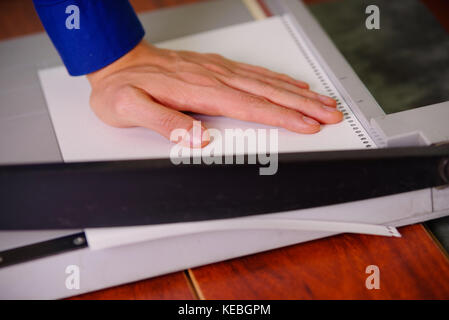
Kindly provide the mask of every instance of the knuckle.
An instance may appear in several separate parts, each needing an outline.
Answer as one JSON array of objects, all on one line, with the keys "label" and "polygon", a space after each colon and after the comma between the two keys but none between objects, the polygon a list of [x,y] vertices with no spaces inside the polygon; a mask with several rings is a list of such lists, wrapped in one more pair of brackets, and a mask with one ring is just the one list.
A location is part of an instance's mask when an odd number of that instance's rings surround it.
[{"label": "knuckle", "polygon": [[255,80],[252,80],[253,84],[265,95],[274,96],[278,96],[285,92],[284,91],[284,90],[280,88],[273,84],[267,83],[257,79],[253,79]]},{"label": "knuckle", "polygon": [[204,74],[192,74],[191,77],[194,82],[199,85],[206,86],[212,86],[216,85],[219,81],[214,77],[210,75]]},{"label": "knuckle", "polygon": [[260,85],[264,93],[269,94],[267,95],[277,96],[284,92],[283,91],[283,90],[275,86],[269,84],[263,83],[260,84]]},{"label": "knuckle", "polygon": [[132,103],[132,97],[131,93],[127,90],[123,89],[118,91],[115,95],[113,103],[113,108],[115,112],[118,116],[124,116],[130,113],[133,104]]},{"label": "knuckle", "polygon": [[314,107],[318,107],[321,105],[318,102],[311,98],[307,97],[302,97],[301,100],[301,102],[304,106],[312,108]]},{"label": "knuckle", "polygon": [[229,75],[230,73],[230,71],[226,68],[215,63],[207,62],[203,64],[204,65],[202,66],[208,70],[224,75]]},{"label": "knuckle", "polygon": [[277,74],[280,79],[283,80],[288,81],[292,79],[287,75],[285,74],[279,73]]},{"label": "knuckle", "polygon": [[241,101],[242,99],[244,103],[252,105],[258,105],[265,104],[269,101],[265,98],[260,96],[252,95],[242,95],[241,97]]},{"label": "knuckle", "polygon": [[166,128],[176,128],[180,127],[181,121],[180,117],[174,113],[166,112],[164,112],[164,113],[160,115],[155,119],[160,126]]},{"label": "knuckle", "polygon": [[205,55],[207,56],[214,59],[223,59],[223,56],[219,54],[213,53],[209,53]]},{"label": "knuckle", "polygon": [[270,73],[270,70],[266,68],[259,66],[253,66],[254,70],[255,70],[260,73],[265,74]]},{"label": "knuckle", "polygon": [[176,58],[180,57],[180,53],[177,51],[171,50],[170,49],[167,53],[169,57],[173,58],[177,59]]},{"label": "knuckle", "polygon": [[196,63],[183,59],[179,59],[177,62],[177,69],[181,71],[192,70],[194,70],[198,68],[198,66]]},{"label": "knuckle", "polygon": [[178,72],[177,76],[183,81],[188,83],[192,85],[207,87],[213,87],[218,86],[221,84],[219,80],[210,72],[207,72],[199,70],[200,71],[186,72]]}]

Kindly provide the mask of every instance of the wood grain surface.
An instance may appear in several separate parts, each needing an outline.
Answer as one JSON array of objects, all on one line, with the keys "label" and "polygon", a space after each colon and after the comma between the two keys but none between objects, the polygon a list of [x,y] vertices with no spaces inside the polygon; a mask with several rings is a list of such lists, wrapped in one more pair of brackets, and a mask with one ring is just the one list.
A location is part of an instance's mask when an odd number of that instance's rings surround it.
[{"label": "wood grain surface", "polygon": [[[449,259],[421,224],[399,229],[404,238],[399,239],[347,234],[315,241],[190,270],[186,273],[180,272],[78,296],[72,299],[194,299],[198,296],[204,299],[393,299],[449,299]],[[0,40],[44,31],[30,0],[0,0]],[[207,0],[130,0],[137,12],[152,10],[164,7],[197,2]],[[377,265],[380,269],[380,290],[366,290],[365,283],[366,275],[365,268],[369,265]],[[449,26],[449,17],[443,13],[448,7],[448,2],[444,0],[423,0],[439,19],[444,26]],[[305,2],[317,2],[326,0],[309,0]]]},{"label": "wood grain surface", "polygon": [[184,271],[162,276],[137,282],[106,289],[73,297],[68,300],[163,300],[167,299],[172,300],[191,300],[197,298],[196,293],[192,286],[191,287]]},{"label": "wood grain surface", "polygon": [[[391,238],[362,235],[345,234],[232,260],[194,269],[190,273],[201,299],[449,299],[449,261],[425,230],[421,224],[400,228],[403,238]],[[379,267],[380,275],[380,289],[368,290],[364,284],[369,274],[365,272],[368,265],[375,265]]]}]

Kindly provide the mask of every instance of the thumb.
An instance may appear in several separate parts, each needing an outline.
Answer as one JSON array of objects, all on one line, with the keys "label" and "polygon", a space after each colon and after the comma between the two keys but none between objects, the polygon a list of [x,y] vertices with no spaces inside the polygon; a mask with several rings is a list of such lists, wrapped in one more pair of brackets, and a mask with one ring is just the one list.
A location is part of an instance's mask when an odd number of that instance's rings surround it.
[{"label": "thumb", "polygon": [[181,143],[183,146],[197,148],[201,148],[209,144],[210,140],[207,130],[200,122],[185,114],[162,105],[155,101],[146,93],[136,88],[130,88],[126,97],[126,107],[118,106],[119,116],[125,121],[133,125],[144,127],[157,132],[171,141],[175,143]]}]

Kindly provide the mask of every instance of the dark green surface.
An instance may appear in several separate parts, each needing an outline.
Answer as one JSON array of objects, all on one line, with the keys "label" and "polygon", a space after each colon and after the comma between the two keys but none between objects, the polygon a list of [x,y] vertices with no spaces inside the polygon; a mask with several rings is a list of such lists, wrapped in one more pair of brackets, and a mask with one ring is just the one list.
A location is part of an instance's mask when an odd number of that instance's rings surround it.
[{"label": "dark green surface", "polygon": [[445,249],[448,253],[449,251],[449,216],[447,217],[441,218],[436,220],[430,221],[426,223],[427,228],[431,231]]},{"label": "dark green surface", "polygon": [[[419,0],[336,0],[328,2],[310,5],[311,12],[318,20],[386,113],[392,113],[449,100],[449,35],[443,28],[428,9]],[[436,237],[447,251],[449,251],[449,216],[426,223],[427,227]],[[380,10],[380,30],[367,30],[365,26],[365,9],[370,3],[378,6]]]},{"label": "dark green surface", "polygon": [[[311,12],[318,20],[386,113],[391,113],[419,107],[449,100],[449,35],[423,3],[417,0],[337,0],[328,2],[310,5]],[[380,8],[380,30],[367,30],[365,26],[367,15],[364,8],[373,3]]]}]

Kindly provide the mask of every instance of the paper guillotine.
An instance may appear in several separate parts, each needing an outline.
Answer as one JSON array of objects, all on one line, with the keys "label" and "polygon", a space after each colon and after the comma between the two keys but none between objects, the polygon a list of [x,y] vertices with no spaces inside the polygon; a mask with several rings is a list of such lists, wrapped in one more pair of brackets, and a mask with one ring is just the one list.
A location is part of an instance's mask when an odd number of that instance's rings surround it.
[{"label": "paper guillotine", "polygon": [[[449,214],[449,172],[449,147],[443,143],[449,141],[449,101],[395,113],[386,114],[312,15],[301,2],[290,0],[264,0],[264,4],[273,15],[288,16],[292,27],[306,40],[306,44],[325,71],[333,84],[378,148],[374,150],[279,154],[279,174],[267,178],[257,175],[257,170],[250,165],[179,167],[174,171],[168,159],[153,160],[111,161],[88,163],[63,163],[57,141],[36,74],[37,70],[62,64],[45,34],[29,36],[0,43],[1,60],[2,106],[0,136],[9,138],[0,140],[0,198],[0,298],[62,298],[210,263],[328,236],[339,232],[310,230],[301,232],[280,228],[221,229],[216,227],[200,232],[172,232],[167,236],[141,241],[132,241],[98,250],[91,249],[83,229],[105,227],[130,227],[138,225],[164,225],[244,218],[313,220],[398,226],[434,219]],[[139,15],[147,31],[151,29],[151,41],[156,42],[252,21],[255,13],[246,6],[252,1],[224,0],[207,2]],[[81,272],[81,289],[75,291],[65,288],[66,269],[67,265],[79,265]],[[176,193],[176,202],[164,196],[171,187],[170,180],[182,184],[194,181],[188,194]],[[94,196],[101,205],[90,212],[85,208],[93,190],[103,190]],[[127,211],[125,216],[116,199],[127,199]],[[212,181],[220,181],[221,197],[217,197]],[[142,189],[154,191],[144,197],[135,196]],[[293,182],[301,179],[308,187],[300,188]],[[163,188],[156,182],[162,180],[169,182]],[[120,181],[121,189],[114,188],[114,181]],[[197,201],[200,191],[205,200]],[[202,175],[209,179],[194,179]],[[321,172],[320,181],[314,178]],[[165,21],[177,21],[170,25]]]}]

